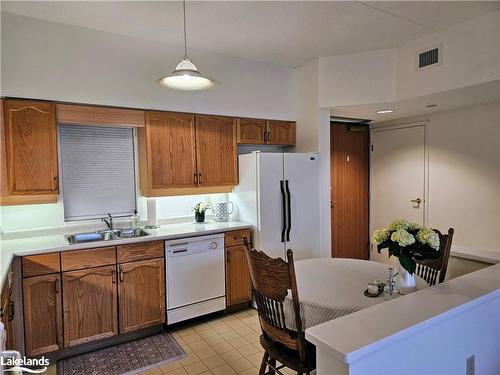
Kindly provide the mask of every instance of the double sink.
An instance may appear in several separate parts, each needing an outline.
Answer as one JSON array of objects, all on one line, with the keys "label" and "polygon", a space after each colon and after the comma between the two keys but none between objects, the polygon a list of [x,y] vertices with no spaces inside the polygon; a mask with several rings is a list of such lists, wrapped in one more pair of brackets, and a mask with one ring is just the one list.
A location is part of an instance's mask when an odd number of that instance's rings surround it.
[{"label": "double sink", "polygon": [[135,238],[144,237],[150,234],[142,229],[114,229],[112,230],[107,230],[67,235],[65,237],[69,244],[77,244],[93,242],[102,241],[109,241],[114,240]]}]

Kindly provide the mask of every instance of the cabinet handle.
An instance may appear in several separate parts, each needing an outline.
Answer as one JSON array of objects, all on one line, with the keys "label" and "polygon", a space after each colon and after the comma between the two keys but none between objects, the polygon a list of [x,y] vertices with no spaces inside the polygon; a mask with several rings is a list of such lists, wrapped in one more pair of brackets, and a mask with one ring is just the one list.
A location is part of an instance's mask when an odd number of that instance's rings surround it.
[{"label": "cabinet handle", "polygon": [[122,282],[123,282],[123,277],[124,273],[122,268],[120,265],[119,272],[119,281]]},{"label": "cabinet handle", "polygon": [[54,284],[54,289],[56,294],[59,293],[59,279],[55,279]]},{"label": "cabinet handle", "polygon": [[194,184],[197,185],[198,183],[198,178],[197,173],[194,173],[193,180]]},{"label": "cabinet handle", "polygon": [[58,181],[58,176],[54,176],[53,179],[52,185],[52,189],[53,191],[57,191],[59,186]]},{"label": "cabinet handle", "polygon": [[114,269],[111,274],[112,276],[112,283],[115,284],[116,282],[116,273]]},{"label": "cabinet handle", "polygon": [[271,132],[267,132],[267,141],[271,141]]},{"label": "cabinet handle", "polygon": [[8,307],[8,321],[13,321],[14,319],[15,312],[14,307],[14,303],[11,299],[10,301],[7,307]]},{"label": "cabinet handle", "polygon": [[202,184],[202,174],[200,173],[198,173],[198,183],[201,184]]},{"label": "cabinet handle", "polygon": [[265,130],[263,134],[264,142],[267,141],[267,133]]}]

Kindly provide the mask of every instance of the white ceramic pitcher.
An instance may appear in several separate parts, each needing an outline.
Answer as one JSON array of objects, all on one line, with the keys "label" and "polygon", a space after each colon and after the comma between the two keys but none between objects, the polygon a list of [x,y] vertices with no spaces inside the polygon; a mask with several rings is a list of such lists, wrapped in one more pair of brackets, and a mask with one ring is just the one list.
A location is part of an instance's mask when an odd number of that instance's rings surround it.
[{"label": "white ceramic pitcher", "polygon": [[214,217],[216,222],[225,222],[229,221],[229,217],[234,210],[234,205],[232,202],[228,201],[219,201],[212,204],[213,209]]}]

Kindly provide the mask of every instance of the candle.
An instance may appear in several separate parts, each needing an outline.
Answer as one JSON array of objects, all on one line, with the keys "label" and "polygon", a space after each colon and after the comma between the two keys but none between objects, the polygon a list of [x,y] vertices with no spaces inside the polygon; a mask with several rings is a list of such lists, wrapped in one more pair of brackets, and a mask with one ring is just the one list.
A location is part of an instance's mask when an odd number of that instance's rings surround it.
[{"label": "candle", "polygon": [[379,289],[378,285],[373,284],[369,284],[368,287],[368,293],[372,295],[374,295],[378,294],[379,290]]}]

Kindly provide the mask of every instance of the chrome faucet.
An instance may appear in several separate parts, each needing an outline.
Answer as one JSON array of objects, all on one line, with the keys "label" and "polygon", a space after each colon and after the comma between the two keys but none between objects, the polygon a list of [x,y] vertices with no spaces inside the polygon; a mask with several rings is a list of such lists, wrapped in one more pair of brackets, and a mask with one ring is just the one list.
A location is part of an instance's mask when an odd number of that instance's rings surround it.
[{"label": "chrome faucet", "polygon": [[101,218],[101,221],[107,225],[108,229],[108,230],[112,231],[114,230],[113,223],[113,218],[111,214],[107,212],[108,218]]}]

